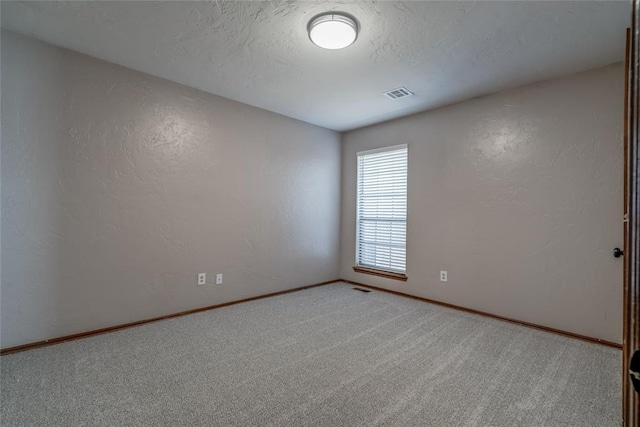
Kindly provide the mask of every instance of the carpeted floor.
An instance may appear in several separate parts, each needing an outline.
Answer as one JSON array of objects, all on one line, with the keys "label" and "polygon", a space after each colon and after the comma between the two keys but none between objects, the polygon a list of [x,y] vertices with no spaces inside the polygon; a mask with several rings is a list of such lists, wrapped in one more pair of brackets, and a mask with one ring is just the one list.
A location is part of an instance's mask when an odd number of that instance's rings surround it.
[{"label": "carpeted floor", "polygon": [[1,425],[6,426],[483,426],[619,426],[621,422],[621,351],[380,292],[362,293],[340,283],[158,322],[90,338],[1,357]]}]

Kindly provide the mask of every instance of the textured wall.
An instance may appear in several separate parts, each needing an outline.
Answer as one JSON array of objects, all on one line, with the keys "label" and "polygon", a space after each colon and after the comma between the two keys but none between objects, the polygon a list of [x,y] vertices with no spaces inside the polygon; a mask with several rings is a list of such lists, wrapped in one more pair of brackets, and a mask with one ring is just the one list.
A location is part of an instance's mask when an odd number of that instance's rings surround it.
[{"label": "textured wall", "polygon": [[[622,328],[622,260],[611,257],[612,248],[622,245],[622,195],[623,66],[614,65],[565,78],[533,85],[347,133],[343,138],[343,165],[341,277],[425,297],[620,343]],[[356,151],[404,143],[409,144],[407,283],[352,272],[355,247]],[[448,270],[448,283],[439,282],[439,270]]]},{"label": "textured wall", "polygon": [[[6,347],[291,288],[339,277],[340,134],[47,45],[3,32],[2,37],[2,234],[1,345]],[[216,272],[224,272],[224,285],[195,286],[197,272],[208,272],[210,284]]]}]

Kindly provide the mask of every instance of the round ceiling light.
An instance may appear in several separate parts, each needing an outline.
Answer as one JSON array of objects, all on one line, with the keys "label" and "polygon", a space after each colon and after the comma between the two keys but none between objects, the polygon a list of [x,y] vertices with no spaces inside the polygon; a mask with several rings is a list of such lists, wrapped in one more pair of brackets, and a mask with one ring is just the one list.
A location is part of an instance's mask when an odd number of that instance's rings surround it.
[{"label": "round ceiling light", "polygon": [[328,12],[316,16],[309,21],[308,28],[309,37],[313,43],[322,48],[329,49],[340,49],[348,47],[355,42],[358,34],[358,25],[355,18],[347,14],[339,12]]}]

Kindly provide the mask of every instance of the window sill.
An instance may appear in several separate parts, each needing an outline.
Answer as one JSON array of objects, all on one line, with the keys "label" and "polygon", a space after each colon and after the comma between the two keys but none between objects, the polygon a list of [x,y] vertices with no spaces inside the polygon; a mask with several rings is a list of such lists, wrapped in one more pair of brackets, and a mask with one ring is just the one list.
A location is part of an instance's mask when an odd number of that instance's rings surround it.
[{"label": "window sill", "polygon": [[358,266],[354,266],[353,269],[356,272],[360,273],[373,275],[390,279],[402,281],[407,281],[407,277],[406,274],[399,273],[386,271],[367,267]]}]

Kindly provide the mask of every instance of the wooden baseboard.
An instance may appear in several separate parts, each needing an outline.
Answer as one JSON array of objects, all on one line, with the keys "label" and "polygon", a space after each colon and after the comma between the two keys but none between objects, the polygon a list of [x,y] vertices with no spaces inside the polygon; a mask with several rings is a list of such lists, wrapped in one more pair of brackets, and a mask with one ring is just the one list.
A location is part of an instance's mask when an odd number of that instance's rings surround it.
[{"label": "wooden baseboard", "polygon": [[452,304],[426,298],[400,292],[343,279],[340,281],[350,284],[393,294],[418,300],[478,315],[489,317],[503,321],[560,335],[588,342],[602,345],[618,349],[622,349],[622,344],[615,343],[597,338],[582,335],[536,324],[509,318],[481,311]]},{"label": "wooden baseboard", "polygon": [[343,279],[338,279],[330,281],[314,284],[292,289],[224,303],[194,309],[153,318],[113,326],[69,335],[8,348],[0,349],[0,356],[75,340],[137,326],[144,324],[219,308],[242,303],[276,296],[339,282],[343,282],[422,301],[458,310],[488,317],[540,330],[618,349],[622,349],[622,345],[617,343],[573,333],[540,325],[500,316],[485,312],[439,301],[391,290]]},{"label": "wooden baseboard", "polygon": [[52,345],[111,332],[144,324],[187,315],[251,301],[272,297],[338,282],[342,281],[337,279],[330,281],[308,285],[301,287],[258,296],[194,309],[153,318],[113,326],[69,335],[22,345],[0,349],[0,356]]}]

